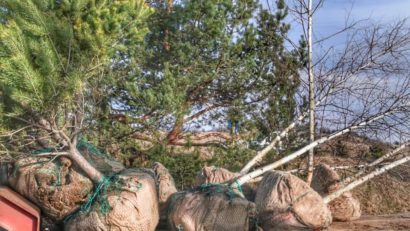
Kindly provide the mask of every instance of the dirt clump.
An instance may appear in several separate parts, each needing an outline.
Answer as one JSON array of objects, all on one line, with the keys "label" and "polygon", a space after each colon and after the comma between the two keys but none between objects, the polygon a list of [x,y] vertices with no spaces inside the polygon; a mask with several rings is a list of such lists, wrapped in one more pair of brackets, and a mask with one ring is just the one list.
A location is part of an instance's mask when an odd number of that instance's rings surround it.
[{"label": "dirt clump", "polygon": [[80,207],[81,204],[86,201],[88,196],[92,191],[93,187],[93,183],[76,168],[72,163],[70,159],[64,157],[54,160],[47,158],[28,157],[16,161],[12,171],[8,178],[9,183],[12,188],[22,195],[27,198],[41,208],[42,212],[54,220],[60,220]]},{"label": "dirt clump", "polygon": [[378,231],[382,230],[389,231],[400,231],[398,230],[406,231],[410,230],[410,213],[398,213],[400,214],[384,215],[375,216],[367,215],[363,216],[358,220],[346,222],[335,222],[329,227],[328,231]]}]

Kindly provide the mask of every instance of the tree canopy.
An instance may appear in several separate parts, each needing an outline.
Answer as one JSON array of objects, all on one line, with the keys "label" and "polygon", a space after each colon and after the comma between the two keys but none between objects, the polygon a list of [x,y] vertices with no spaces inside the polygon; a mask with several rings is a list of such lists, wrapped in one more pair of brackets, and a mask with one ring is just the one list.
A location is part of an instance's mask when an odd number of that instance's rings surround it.
[{"label": "tree canopy", "polygon": [[144,2],[139,0],[127,1],[100,1],[86,0],[76,1],[31,0],[13,1],[1,1],[0,7],[3,11],[0,27],[0,59],[1,107],[4,112],[1,116],[3,126],[7,125],[13,127],[18,126],[26,121],[37,122],[41,119],[51,120],[61,127],[80,112],[86,115],[85,108],[93,105],[89,97],[93,97],[91,87],[103,81],[117,52],[127,49],[131,49],[141,43],[146,32],[145,20],[152,11]]},{"label": "tree canopy", "polygon": [[[44,148],[52,148],[56,151],[68,151],[68,154],[93,181],[97,182],[103,177],[94,167],[90,165],[78,151],[76,146],[79,135],[84,135],[89,127],[96,123],[95,113],[100,105],[99,95],[118,52],[129,49],[134,49],[142,43],[144,35],[147,31],[146,19],[152,11],[142,0],[123,1],[67,0],[61,1],[47,0],[0,1],[1,16],[0,31],[0,107],[2,111],[0,117],[2,130],[11,132],[1,138],[10,139],[2,145],[6,153],[13,151],[30,151],[29,144],[38,143]],[[20,139],[11,139],[19,132]]]},{"label": "tree canopy", "polygon": [[294,95],[299,83],[298,70],[303,64],[304,49],[289,50],[285,46],[285,38],[290,26],[283,21],[287,14],[287,9],[282,0],[278,2],[277,12],[273,13],[260,7],[256,1],[211,0],[213,1],[179,1],[172,4],[160,3],[155,5],[155,12],[148,20],[150,32],[146,35],[146,44],[139,54],[140,59],[137,65],[122,66],[125,80],[117,83],[113,95],[118,111],[128,116],[136,130],[159,130],[166,131],[166,142],[174,145],[176,140],[186,138],[184,130],[207,127],[216,128],[225,127],[228,122],[241,125],[242,130],[257,129],[258,133],[267,136],[279,129],[294,117]]}]

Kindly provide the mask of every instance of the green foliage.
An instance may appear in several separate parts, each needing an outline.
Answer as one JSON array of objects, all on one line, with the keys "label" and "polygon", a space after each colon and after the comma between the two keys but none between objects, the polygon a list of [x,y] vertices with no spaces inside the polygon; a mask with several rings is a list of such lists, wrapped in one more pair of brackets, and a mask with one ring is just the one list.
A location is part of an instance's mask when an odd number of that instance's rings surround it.
[{"label": "green foliage", "polygon": [[[21,126],[22,119],[36,122],[40,117],[57,123],[60,126],[71,124],[73,119],[73,114],[81,110],[91,118],[91,114],[95,111],[92,106],[96,104],[96,92],[107,91],[101,84],[105,80],[118,53],[128,49],[134,49],[141,44],[144,36],[148,29],[145,24],[146,19],[153,11],[141,0],[132,0],[128,1],[114,0],[105,1],[95,0],[64,0],[60,1],[52,0],[5,0],[0,2],[0,8],[2,12],[0,20],[0,109],[4,113],[0,113],[0,120],[3,128],[8,125],[14,128]],[[88,107],[89,112],[80,107]],[[10,121],[10,117],[20,119]]]},{"label": "green foliage", "polygon": [[[155,141],[155,135],[161,131],[168,131],[187,123],[187,117],[209,107],[215,107],[211,117],[201,117],[194,123],[201,127],[215,123],[224,124],[228,120],[241,125],[241,132],[264,138],[281,129],[293,119],[295,107],[294,95],[299,84],[298,70],[304,63],[305,48],[303,40],[299,49],[288,51],[284,44],[290,26],[283,22],[288,12],[283,0],[278,1],[277,11],[273,13],[261,8],[256,0],[235,1],[227,0],[190,1],[175,1],[172,7],[157,3],[155,13],[141,0],[0,0],[0,132],[20,128],[25,122],[36,123],[41,117],[56,123],[56,127],[71,135],[78,118],[83,116],[82,126],[86,127],[81,135],[100,147],[109,147],[112,143],[121,147],[119,158],[133,157],[139,148],[131,138],[136,129],[146,131]],[[206,164],[224,167],[236,172],[252,156],[251,151],[233,145],[227,149],[215,148],[214,159],[204,161],[199,158],[199,153],[179,154],[168,148],[167,144],[160,141],[146,154],[150,161],[159,161],[169,168],[181,188],[192,185],[195,174]],[[129,118],[129,122],[114,121],[110,114],[112,107],[120,108]],[[27,136],[40,133],[32,130],[21,132],[17,144]],[[192,141],[188,138],[188,146],[193,147]],[[148,164],[141,160],[140,166]]]},{"label": "green foliage", "polygon": [[[208,117],[199,117],[192,124],[200,128],[212,125],[225,126],[228,120],[240,125],[240,137],[247,140],[255,138],[263,139],[270,136],[274,136],[274,132],[280,130],[293,120],[296,105],[294,95],[299,85],[298,69],[304,65],[306,45],[302,39],[299,49],[289,51],[285,46],[285,38],[290,28],[284,21],[287,14],[287,8],[283,1],[278,1],[277,12],[270,12],[261,8],[256,0],[236,1],[225,0],[191,1],[175,1],[173,6],[166,5],[164,1],[155,3],[156,12],[149,17],[149,32],[146,37],[144,47],[129,55],[125,61],[116,63],[112,74],[118,76],[122,81],[112,82],[111,100],[129,119],[127,125],[108,119],[100,122],[101,127],[99,134],[113,139],[103,139],[105,144],[116,142],[121,148],[121,156],[125,158],[138,156],[136,166],[147,165],[146,159],[163,163],[171,172],[176,179],[177,187],[183,188],[192,185],[194,176],[204,164],[227,168],[233,171],[239,170],[247,160],[251,159],[252,150],[232,146],[226,149],[214,148],[215,152],[214,159],[202,161],[196,153],[175,153],[165,141],[157,139],[156,132],[173,131],[177,126],[188,127],[186,118],[210,106],[216,106],[216,110],[212,111]],[[136,131],[144,131],[159,144],[146,153],[139,153],[130,136]],[[186,137],[187,147],[193,147],[192,139]],[[140,60],[136,66],[132,60]]]},{"label": "green foliage", "polygon": [[185,124],[184,118],[210,106],[221,109],[213,111],[212,117],[203,117],[195,122],[199,127],[214,123],[221,119],[223,125],[229,120],[255,123],[256,127],[265,136],[281,128],[293,118],[295,105],[294,94],[299,84],[298,75],[304,48],[289,52],[284,46],[285,38],[290,26],[282,22],[288,13],[283,1],[279,1],[277,12],[273,13],[261,8],[255,0],[240,1],[220,0],[210,0],[208,1],[178,1],[171,7],[156,3],[157,10],[149,19],[150,32],[146,35],[146,44],[139,57],[141,61],[139,66],[126,67],[128,73],[132,73],[122,82],[118,82],[113,97],[121,102],[129,116],[149,119],[134,122],[146,129],[154,127],[158,129],[168,130]]},{"label": "green foliage", "polygon": [[209,165],[212,165],[225,168],[230,170],[231,171],[236,172],[240,171],[244,164],[245,163],[251,159],[255,154],[252,150],[235,145],[232,145],[225,150],[225,149],[219,149],[215,150],[215,154],[211,160],[209,161]]},{"label": "green foliage", "polygon": [[379,158],[385,154],[385,152],[381,146],[382,145],[373,144],[375,145],[370,146],[370,154],[369,152],[370,157],[375,158]]},{"label": "green foliage", "polygon": [[159,162],[163,164],[167,168],[168,168],[172,176],[174,177],[176,185],[179,189],[183,190],[190,187],[194,184],[195,177],[198,172],[206,162],[201,160],[200,159],[198,153],[181,154],[177,155],[173,154],[169,149],[162,145],[157,145],[151,149],[149,155],[151,162]]},{"label": "green foliage", "polygon": [[[254,153],[251,150],[242,148],[235,146],[228,147],[227,149],[217,148],[214,149],[215,153],[211,159],[204,160],[200,158],[199,152],[185,153],[175,153],[164,145],[156,145],[147,153],[150,161],[149,166],[154,162],[159,162],[169,169],[170,173],[174,177],[176,185],[180,189],[186,189],[194,185],[195,178],[202,167],[212,165],[225,168],[234,171],[239,171],[243,165],[247,161],[251,159]],[[141,166],[141,163],[136,164]]]}]

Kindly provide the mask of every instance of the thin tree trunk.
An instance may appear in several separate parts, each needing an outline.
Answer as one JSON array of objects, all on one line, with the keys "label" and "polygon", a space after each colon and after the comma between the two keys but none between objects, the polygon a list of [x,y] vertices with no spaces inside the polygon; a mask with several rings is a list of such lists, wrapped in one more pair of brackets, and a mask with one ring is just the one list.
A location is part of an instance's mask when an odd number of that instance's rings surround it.
[{"label": "thin tree trunk", "polygon": [[38,125],[39,123],[40,127],[49,132],[50,132],[51,136],[52,139],[63,147],[68,147],[69,145],[67,140],[52,126],[50,122],[43,118],[41,118],[38,121]]},{"label": "thin tree trunk", "polygon": [[293,153],[273,163],[258,169],[242,176],[231,186],[235,188],[237,184],[241,185],[247,182],[252,179],[261,175],[268,171],[272,170],[298,157],[305,153],[312,148],[317,146],[320,144],[324,143],[337,137],[347,133],[353,130],[367,125],[375,121],[383,118],[386,116],[395,112],[394,109],[386,112],[372,118],[364,121],[356,125],[354,125],[345,129],[328,136],[322,138],[315,141]]},{"label": "thin tree trunk", "polygon": [[175,123],[173,128],[169,133],[167,136],[168,143],[171,144],[175,143],[175,142],[178,138],[182,131],[184,122],[184,117],[180,115],[177,115]]},{"label": "thin tree trunk", "polygon": [[262,160],[262,159],[269,151],[273,149],[278,142],[283,138],[295,127],[298,122],[303,120],[307,115],[308,113],[304,112],[296,121],[293,122],[278,135],[275,138],[271,143],[255,155],[254,158],[245,165],[240,172],[241,174],[245,174],[255,165]]},{"label": "thin tree trunk", "polygon": [[362,175],[366,172],[366,168],[371,167],[377,166],[378,165],[385,160],[395,155],[409,145],[410,145],[410,142],[407,142],[403,144],[390,152],[386,154],[372,162],[364,166],[364,168],[362,169],[353,176],[347,178],[342,181],[341,184],[344,185],[348,184]]},{"label": "thin tree trunk", "polygon": [[49,122],[44,119],[40,119],[38,122],[39,127],[51,133],[51,137],[58,143],[64,147],[69,148],[67,156],[83,171],[84,171],[87,176],[95,183],[100,182],[104,175],[100,172],[85,159],[78,150],[76,146],[76,137],[73,142],[65,133],[55,128],[55,125],[53,125]]},{"label": "thin tree trunk", "polygon": [[74,145],[71,144],[69,148],[69,154],[68,156],[74,161],[76,165],[78,165],[80,169],[84,171],[91,180],[95,183],[96,183],[100,182],[103,177],[103,174],[101,173],[84,158]]},{"label": "thin tree trunk", "polygon": [[[248,173],[251,168],[263,159],[263,158],[268,152],[274,148],[276,144],[288,134],[292,129],[296,127],[296,124],[300,122],[306,118],[309,114],[309,113],[308,109],[307,111],[303,112],[298,118],[287,127],[277,136],[275,138],[271,143],[259,152],[244,166],[240,172],[241,174],[245,174]],[[317,101],[316,106],[319,106],[327,97],[327,96],[322,99]],[[328,91],[328,95],[331,94],[332,91]]]},{"label": "thin tree trunk", "polygon": [[[170,51],[170,45],[168,41],[169,37],[169,31],[167,28],[165,31],[164,41],[163,44],[164,48],[166,51]],[[172,13],[173,7],[173,0],[167,0],[166,4],[166,8],[167,12],[168,15]]]},{"label": "thin tree trunk", "polygon": [[[308,0],[308,64],[309,86],[309,124],[310,142],[314,142],[315,138],[315,108],[314,85],[313,63],[312,56],[312,4],[312,0]],[[308,173],[306,181],[309,186],[311,182],[313,174],[314,158],[314,148],[312,147],[309,151],[307,162],[307,166]]]},{"label": "thin tree trunk", "polygon": [[410,161],[410,156],[407,156],[403,158],[377,169],[374,171],[354,181],[345,187],[340,189],[333,193],[323,198],[324,202],[328,203],[340,196],[344,193],[353,189],[358,186],[375,177],[397,166],[405,163],[409,161]]},{"label": "thin tree trunk", "polygon": [[[330,168],[333,170],[343,170],[355,168],[357,169],[361,169],[369,166],[366,164],[361,164],[363,165],[359,165],[335,166]],[[306,168],[302,168],[298,169],[292,169],[286,172],[294,174],[295,173],[301,173],[306,172]],[[252,182],[252,183],[256,182],[260,182],[261,181],[263,177],[261,176],[259,176],[247,182]],[[386,165],[390,163],[386,163],[384,164],[379,164],[382,165]],[[316,169],[315,167],[314,169]]]},{"label": "thin tree trunk", "polygon": [[[253,159],[248,162],[242,169],[239,173],[244,174],[248,173],[251,168],[262,160],[265,155],[272,149],[274,148],[276,144],[288,134],[296,125],[298,123],[304,119],[309,115],[309,109],[302,114],[293,122],[286,128],[277,136],[275,138],[271,143],[255,155]],[[323,103],[327,98],[334,90],[334,88],[331,88],[325,97],[317,101],[316,102],[315,107],[317,107]],[[364,64],[364,65],[357,69],[357,71],[362,70],[369,66],[371,64],[369,63]],[[354,73],[350,74],[353,75]]]}]

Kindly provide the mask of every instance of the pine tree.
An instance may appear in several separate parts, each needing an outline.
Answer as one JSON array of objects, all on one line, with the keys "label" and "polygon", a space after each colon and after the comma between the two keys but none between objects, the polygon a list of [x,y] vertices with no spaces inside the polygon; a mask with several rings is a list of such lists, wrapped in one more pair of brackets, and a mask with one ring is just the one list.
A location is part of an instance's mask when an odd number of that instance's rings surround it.
[{"label": "pine tree", "polygon": [[95,123],[93,113],[96,109],[94,104],[98,98],[95,94],[104,90],[97,87],[107,78],[114,60],[118,59],[118,54],[140,45],[147,30],[145,23],[146,19],[152,11],[142,0],[123,1],[119,0],[102,1],[96,0],[1,0],[0,5],[0,78],[0,119],[2,130],[11,132],[18,129],[45,130],[63,150],[68,150],[72,159],[95,181],[99,181],[101,174],[85,161],[78,151],[75,146],[79,134],[84,132],[86,126]]},{"label": "pine tree", "polygon": [[[159,1],[155,3],[156,11],[149,19],[150,31],[147,36],[145,48],[141,53],[143,57],[137,71],[127,78],[128,82],[117,85],[116,97],[133,120],[135,127],[144,130],[168,130],[167,142],[172,144],[182,136],[184,125],[194,119],[198,119],[207,112],[213,111],[212,116],[198,122],[201,127],[219,120],[219,126],[224,126],[228,120],[238,124],[252,124],[258,128],[260,134],[271,135],[272,131],[280,129],[286,122],[292,120],[294,113],[294,94],[298,85],[298,70],[301,66],[299,51],[287,51],[284,44],[289,25],[283,22],[287,12],[284,1],[278,1],[278,12],[272,13],[261,8],[255,0],[238,1],[222,0],[211,0],[207,1],[179,1],[170,6],[169,2]],[[256,118],[260,123],[252,122]]]}]

